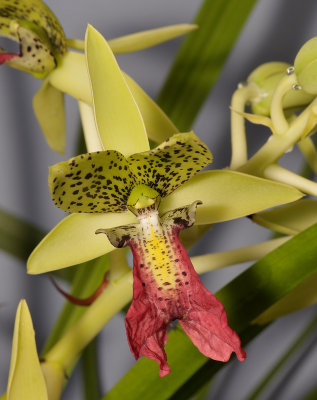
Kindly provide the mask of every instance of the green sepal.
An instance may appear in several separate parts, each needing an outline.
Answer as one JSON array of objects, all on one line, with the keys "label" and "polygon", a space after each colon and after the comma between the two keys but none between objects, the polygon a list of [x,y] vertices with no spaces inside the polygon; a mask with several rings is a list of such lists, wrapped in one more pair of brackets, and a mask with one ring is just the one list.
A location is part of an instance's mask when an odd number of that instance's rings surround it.
[{"label": "green sepal", "polygon": [[286,235],[294,235],[302,231],[317,222],[317,201],[309,198],[307,199],[302,199],[295,202],[271,210],[265,211],[252,215],[252,221],[267,228]]},{"label": "green sepal", "polygon": [[193,132],[177,134],[168,139],[157,147],[149,151],[141,153],[134,154],[128,158],[129,165],[138,182],[152,187],[159,192],[161,197],[167,196],[195,175],[212,161],[212,155],[207,147]]},{"label": "green sepal", "polygon": [[125,211],[128,198],[134,184],[134,177],[130,171],[126,158],[120,153],[113,150],[108,151],[89,153],[75,157],[67,161],[59,163],[50,167],[49,178],[49,185],[52,198],[56,206],[67,212],[76,213],[76,212],[95,213],[118,212]]},{"label": "green sepal", "polygon": [[66,120],[64,104],[64,93],[52,86],[48,80],[44,80],[41,89],[33,96],[33,109],[39,124],[50,147],[59,153],[64,154],[66,143]]},{"label": "green sepal", "polygon": [[10,367],[7,390],[7,400],[16,400],[20,399],[31,400],[39,399],[43,400],[48,399],[46,386],[44,378],[37,353],[34,330],[30,313],[25,300],[21,300],[18,307],[16,315],[13,338],[11,360]]}]

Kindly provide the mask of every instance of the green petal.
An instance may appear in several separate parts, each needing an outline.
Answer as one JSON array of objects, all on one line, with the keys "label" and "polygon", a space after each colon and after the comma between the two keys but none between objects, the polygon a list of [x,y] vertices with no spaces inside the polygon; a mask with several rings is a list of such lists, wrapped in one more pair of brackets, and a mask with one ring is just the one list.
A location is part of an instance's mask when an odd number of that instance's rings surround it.
[{"label": "green petal", "polygon": [[183,35],[190,32],[195,29],[197,29],[197,25],[189,24],[179,24],[175,25],[167,26],[159,28],[143,31],[113,39],[108,41],[108,43],[114,53],[125,53],[134,52],[148,48],[172,39]]},{"label": "green petal", "polygon": [[160,143],[167,139],[174,134],[178,133],[178,129],[164,112],[143,90],[133,79],[123,72],[124,77],[139,108],[146,128],[147,133],[149,138],[155,142]]},{"label": "green petal", "polygon": [[303,199],[296,202],[271,210],[255,214],[252,218],[253,221],[261,225],[280,233],[294,235],[306,229],[311,225],[317,222],[317,201],[313,199]]},{"label": "green petal", "polygon": [[42,78],[55,67],[59,59],[66,51],[66,39],[63,30],[56,17],[46,5],[41,0],[20,0],[16,2],[12,0],[1,0],[0,17],[0,35],[8,37],[20,43],[20,56],[13,59],[6,63],[13,67],[33,74],[37,77]]},{"label": "green petal", "polygon": [[64,104],[64,94],[55,88],[47,80],[43,82],[41,89],[37,92],[33,98],[33,108],[38,121],[49,145],[52,149],[62,154],[64,154],[66,142],[66,122]]},{"label": "green petal", "polygon": [[21,300],[17,310],[13,338],[11,360],[7,391],[7,400],[43,400],[48,399],[46,386],[37,353],[34,330],[30,314],[25,300]]},{"label": "green petal", "polygon": [[52,198],[56,206],[67,212],[103,213],[108,212],[118,212],[125,211],[128,198],[134,183],[134,178],[130,171],[127,161],[121,153],[112,150],[101,152],[89,153],[75,157],[67,161],[59,163],[50,167],[49,178],[49,185]]},{"label": "green petal", "polygon": [[293,187],[253,176],[233,171],[225,170],[214,170],[201,173],[192,178],[187,183],[176,190],[173,195],[163,199],[161,203],[161,212],[184,206],[198,200],[202,201],[202,205],[197,208],[196,224],[206,224],[219,222],[237,218],[255,213],[262,210],[282,204],[294,201],[302,197],[304,195]]},{"label": "green petal", "polygon": [[136,222],[136,217],[129,211],[124,213],[92,214],[73,214],[62,220],[55,228],[50,231],[34,250],[30,256],[27,263],[28,273],[33,274],[37,274],[55,270],[78,264],[92,259],[114,250],[114,248],[107,239],[105,235],[96,235],[95,232],[101,228],[109,228]]},{"label": "green petal", "polygon": [[[92,103],[90,87],[84,56],[84,55],[70,51],[63,57],[61,65],[53,71],[49,76],[50,83],[59,90],[64,92],[88,104]],[[123,75],[136,102],[140,110],[149,138],[156,142],[160,143],[178,131],[172,122],[162,110],[143,90],[131,77],[123,73]]]},{"label": "green petal", "polygon": [[145,184],[152,187],[160,193],[161,197],[165,197],[171,193],[178,187],[184,183],[212,161],[212,156],[209,150],[203,142],[192,132],[188,133],[183,133],[175,135],[152,150],[142,153],[134,154],[128,158],[129,165],[131,170],[140,184]]},{"label": "green petal", "polygon": [[146,132],[141,114],[108,44],[101,34],[89,25],[86,34],[86,56],[92,91],[96,122],[101,140],[105,149],[120,151],[122,154],[127,155],[148,150],[149,146]]}]

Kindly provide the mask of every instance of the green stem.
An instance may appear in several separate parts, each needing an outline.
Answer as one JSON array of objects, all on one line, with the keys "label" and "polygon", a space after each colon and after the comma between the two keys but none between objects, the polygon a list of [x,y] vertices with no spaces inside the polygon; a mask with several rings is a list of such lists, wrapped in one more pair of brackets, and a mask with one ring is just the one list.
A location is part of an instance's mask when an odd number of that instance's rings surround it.
[{"label": "green stem", "polygon": [[57,363],[61,365],[65,371],[72,366],[78,355],[93,338],[98,334],[105,324],[131,300],[132,296],[132,273],[128,272],[115,282],[110,282],[107,288],[68,331],[48,352],[45,356],[45,361],[49,363]]},{"label": "green stem", "polygon": [[256,260],[261,258],[291,238],[292,237],[288,236],[267,241],[253,245],[231,250],[215,253],[192,257],[191,260],[194,266],[196,271],[200,274],[204,273],[220,268],[245,262]]},{"label": "green stem", "polygon": [[99,381],[98,376],[98,342],[96,337],[83,351],[81,360],[83,379],[84,392],[86,400],[99,400],[101,396]]},{"label": "green stem", "polygon": [[242,165],[247,162],[247,145],[245,127],[245,118],[239,113],[244,112],[245,108],[247,102],[253,98],[258,94],[255,85],[249,85],[240,87],[235,91],[232,97],[231,106],[231,141],[232,153],[230,167],[232,169],[236,169]]},{"label": "green stem", "polygon": [[270,111],[272,121],[274,128],[274,133],[279,135],[283,135],[288,129],[289,125],[285,117],[283,109],[283,99],[286,93],[293,88],[296,83],[296,77],[294,73],[290,75],[286,75],[281,79],[272,96]]},{"label": "green stem", "polygon": [[311,333],[316,329],[317,325],[317,316],[315,316],[288,349],[276,363],[273,367],[260,383],[257,386],[247,398],[246,400],[256,400],[263,391],[268,384],[280,369],[282,368],[295,352],[304,342]]},{"label": "green stem", "polygon": [[270,179],[296,187],[296,188],[305,193],[315,196],[317,196],[317,183],[303,177],[284,168],[280,166],[275,164],[276,165],[271,165],[266,168],[264,172],[264,177]]},{"label": "green stem", "polygon": [[255,175],[262,176],[267,166],[273,164],[297,142],[300,140],[309,120],[312,107],[317,106],[317,98],[315,98],[311,104],[291,123],[287,132],[283,135],[271,135],[267,142],[261,147],[262,148],[242,166],[237,169],[238,171]]},{"label": "green stem", "polygon": [[308,164],[311,168],[313,172],[317,175],[317,153],[315,145],[313,141],[310,137],[306,137],[306,138],[298,142],[298,146],[300,150],[304,156]]}]

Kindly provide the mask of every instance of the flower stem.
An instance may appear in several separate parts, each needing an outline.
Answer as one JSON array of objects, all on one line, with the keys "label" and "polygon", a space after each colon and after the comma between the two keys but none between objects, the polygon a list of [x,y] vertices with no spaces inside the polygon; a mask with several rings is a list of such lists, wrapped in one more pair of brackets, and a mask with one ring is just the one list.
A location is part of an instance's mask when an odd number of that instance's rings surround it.
[{"label": "flower stem", "polygon": [[258,94],[255,85],[249,85],[240,87],[235,91],[232,97],[231,106],[231,140],[232,154],[230,168],[235,169],[239,167],[244,164],[247,160],[247,145],[245,127],[245,121],[244,117],[239,112],[244,112],[245,108],[247,102]]},{"label": "flower stem", "polygon": [[101,396],[98,377],[98,360],[97,337],[84,349],[81,361],[83,378],[83,382],[85,397],[86,400],[99,400]]},{"label": "flower stem", "polygon": [[216,269],[225,267],[245,262],[256,260],[261,258],[291,238],[291,236],[288,236],[274,239],[253,245],[231,250],[215,253],[192,257],[191,260],[194,266],[196,271],[200,274],[208,272]]},{"label": "flower stem", "polygon": [[267,167],[264,172],[264,177],[283,183],[290,185],[297,188],[305,193],[315,196],[317,196],[317,183],[305,178],[282,167],[278,165],[274,164]]},{"label": "flower stem", "polygon": [[308,164],[316,175],[317,175],[317,153],[316,148],[313,141],[310,137],[306,137],[306,138],[298,142],[298,146],[300,150],[304,156]]},{"label": "flower stem", "polygon": [[55,362],[61,364],[65,371],[73,364],[78,355],[99,332],[107,322],[131,300],[132,296],[132,273],[130,272],[125,274],[115,282],[110,282],[107,288],[86,311],[77,322],[48,352],[45,356],[46,363]]},{"label": "flower stem", "polygon": [[289,125],[285,117],[283,109],[283,98],[288,91],[291,90],[296,83],[296,77],[294,73],[290,75],[285,75],[280,81],[273,94],[271,103],[270,112],[271,117],[274,128],[274,133],[279,135],[283,135],[288,129]]},{"label": "flower stem", "polygon": [[255,175],[262,176],[264,175],[264,171],[269,165],[273,164],[298,141],[300,140],[309,120],[312,108],[317,105],[317,97],[290,125],[288,131],[283,135],[271,135],[267,142],[261,147],[262,148],[242,166],[237,169],[238,171]]}]

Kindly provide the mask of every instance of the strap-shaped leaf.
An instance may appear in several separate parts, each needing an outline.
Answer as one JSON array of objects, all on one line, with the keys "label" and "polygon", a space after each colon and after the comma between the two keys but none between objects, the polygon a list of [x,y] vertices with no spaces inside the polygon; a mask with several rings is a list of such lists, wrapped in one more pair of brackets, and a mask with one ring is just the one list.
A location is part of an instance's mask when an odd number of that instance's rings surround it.
[{"label": "strap-shaped leaf", "polygon": [[67,212],[103,213],[108,212],[116,212],[125,211],[127,200],[134,183],[134,178],[130,171],[127,161],[121,153],[113,150],[99,152],[89,153],[75,157],[67,161],[56,164],[50,168],[49,179],[49,184],[52,198],[56,206]]},{"label": "strap-shaped leaf", "polygon": [[51,148],[64,155],[66,142],[66,121],[64,103],[64,94],[51,85],[48,80],[45,80],[40,89],[33,98],[33,108],[37,119],[48,143]]},{"label": "strap-shaped leaf", "polygon": [[89,25],[86,34],[86,56],[88,69],[92,91],[96,122],[99,132],[100,137],[105,150],[116,150],[126,155],[148,150],[149,148],[148,140],[144,124],[138,107],[121,72],[113,54],[108,44],[101,34]]},{"label": "strap-shaped leaf", "polygon": [[160,211],[163,212],[184,206],[198,200],[202,201],[202,205],[197,208],[196,224],[206,224],[224,221],[248,215],[269,208],[297,200],[304,195],[296,189],[290,186],[250,175],[228,170],[214,170],[200,173],[190,179],[191,180],[178,188],[172,195],[162,199]]},{"label": "strap-shaped leaf", "polygon": [[178,187],[183,184],[212,161],[212,156],[206,145],[192,132],[188,133],[175,135],[154,149],[147,152],[134,154],[128,158],[130,168],[139,181],[139,183],[145,184],[152,187],[160,193],[162,198],[170,194]]},{"label": "strap-shaped leaf", "polygon": [[23,399],[27,400],[44,399],[48,399],[46,386],[37,353],[34,331],[30,313],[25,300],[21,300],[18,307],[16,315],[13,339],[11,359],[7,391],[7,400]]}]

